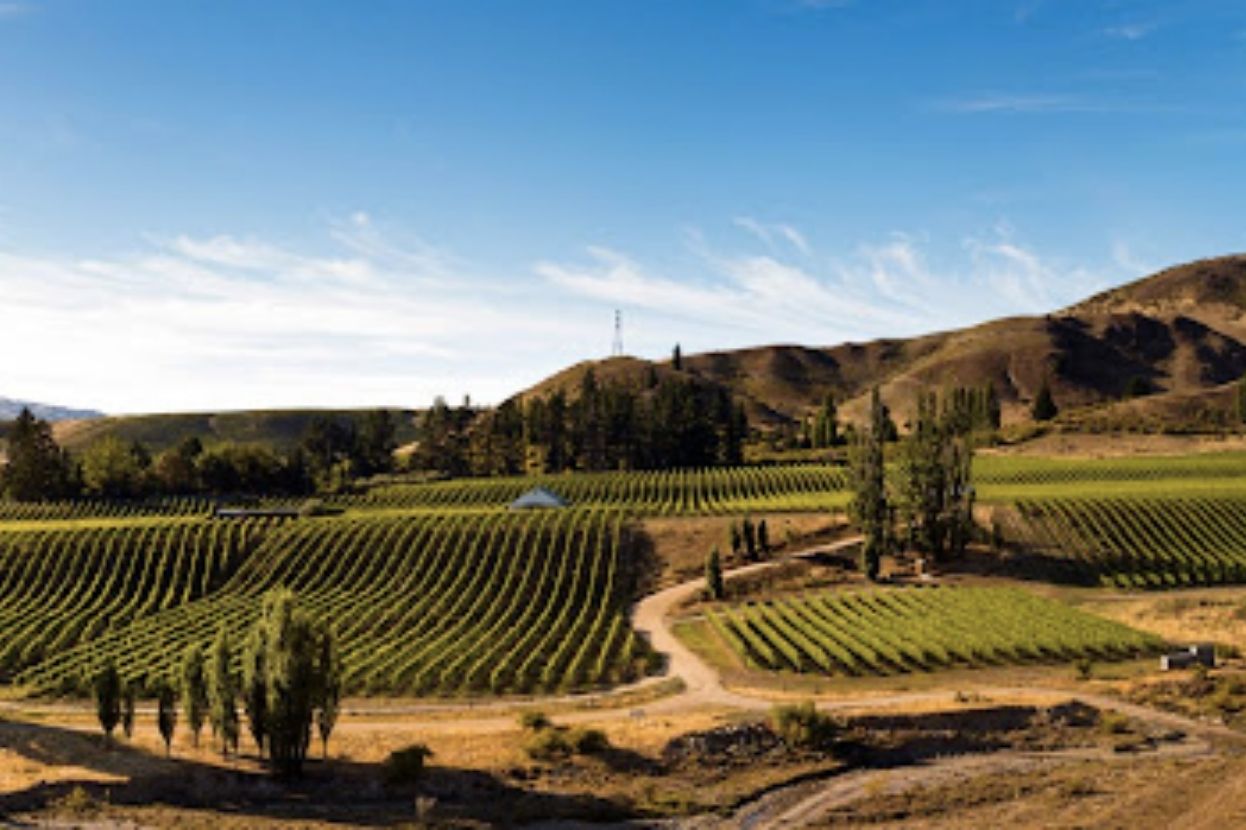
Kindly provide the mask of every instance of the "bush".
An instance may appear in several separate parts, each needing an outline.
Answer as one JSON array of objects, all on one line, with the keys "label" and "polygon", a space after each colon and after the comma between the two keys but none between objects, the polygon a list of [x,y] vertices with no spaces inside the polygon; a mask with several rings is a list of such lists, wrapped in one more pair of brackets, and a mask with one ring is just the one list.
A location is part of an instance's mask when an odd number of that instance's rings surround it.
[{"label": "bush", "polygon": [[574,755],[593,755],[604,752],[610,748],[610,743],[605,733],[597,729],[580,728],[568,729],[561,727],[550,727],[534,731],[524,746],[525,751],[532,760],[551,762],[565,760]]},{"label": "bush", "polygon": [[776,706],[772,713],[771,720],[772,730],[790,747],[810,749],[822,747],[834,739],[836,730],[835,722],[830,716],[818,712],[813,702],[805,702],[800,704]]},{"label": "bush", "polygon": [[581,755],[592,755],[604,752],[610,748],[609,740],[603,731],[596,729],[577,728],[571,730],[567,736],[567,740],[574,753]]},{"label": "bush", "polygon": [[539,732],[551,728],[552,724],[550,720],[543,712],[537,711],[532,711],[521,714],[520,723],[523,729],[533,732]]},{"label": "bush", "polygon": [[1093,675],[1093,663],[1089,657],[1082,657],[1076,660],[1075,665],[1077,673],[1079,679],[1084,681],[1090,679]]},{"label": "bush", "polygon": [[99,812],[102,806],[100,802],[79,785],[75,785],[68,793],[52,802],[53,811],[79,817],[94,815]]},{"label": "bush", "polygon": [[416,784],[421,778],[424,772],[426,760],[433,756],[433,752],[422,744],[415,744],[400,750],[393,751],[385,762],[385,778],[388,783],[398,785]]},{"label": "bush", "polygon": [[544,729],[534,733],[524,745],[524,749],[528,756],[534,760],[548,762],[566,759],[573,754],[573,749],[567,738],[565,731],[557,729]]},{"label": "bush", "polygon": [[1100,730],[1106,734],[1113,735],[1121,735],[1130,732],[1130,721],[1128,717],[1122,713],[1111,711],[1104,711],[1100,713],[1099,726]]}]

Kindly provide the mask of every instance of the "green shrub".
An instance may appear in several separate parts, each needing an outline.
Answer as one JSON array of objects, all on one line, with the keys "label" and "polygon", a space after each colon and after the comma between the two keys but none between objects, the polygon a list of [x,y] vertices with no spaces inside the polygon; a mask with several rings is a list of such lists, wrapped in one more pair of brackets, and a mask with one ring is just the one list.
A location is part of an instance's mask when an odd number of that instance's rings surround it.
[{"label": "green shrub", "polygon": [[1078,678],[1083,681],[1091,679],[1093,675],[1094,664],[1090,658],[1086,657],[1082,657],[1075,660],[1075,665]]},{"label": "green shrub", "polygon": [[549,762],[563,760],[573,755],[573,749],[564,730],[556,729],[545,729],[536,732],[525,742],[524,749],[530,758],[537,761]]},{"label": "green shrub", "polygon": [[550,762],[565,760],[574,755],[593,755],[601,753],[611,748],[606,734],[599,729],[551,727],[533,731],[523,747],[530,758],[537,761]]},{"label": "green shrub", "polygon": [[1130,732],[1130,721],[1128,717],[1122,713],[1111,711],[1104,711],[1100,713],[1099,722],[1099,729],[1106,734],[1113,735],[1121,735]]},{"label": "green shrub", "polygon": [[567,741],[574,753],[580,755],[592,755],[604,752],[610,748],[609,740],[603,731],[597,729],[575,728],[566,735]]},{"label": "green shrub", "polygon": [[543,712],[537,711],[531,711],[522,713],[520,719],[520,723],[523,729],[528,731],[537,732],[551,728],[552,724],[550,720]]},{"label": "green shrub", "polygon": [[79,785],[75,785],[72,789],[63,796],[53,801],[52,805],[54,812],[80,817],[93,815],[99,812],[102,806],[100,802]]},{"label": "green shrub", "polygon": [[771,727],[783,742],[791,747],[811,749],[824,746],[834,739],[836,731],[835,721],[829,716],[818,712],[813,702],[805,702],[800,704],[775,706],[771,716]]},{"label": "green shrub", "polygon": [[396,785],[404,785],[417,783],[423,775],[427,758],[433,757],[433,752],[427,747],[421,744],[417,744],[392,752],[384,764],[385,778],[388,783]]}]

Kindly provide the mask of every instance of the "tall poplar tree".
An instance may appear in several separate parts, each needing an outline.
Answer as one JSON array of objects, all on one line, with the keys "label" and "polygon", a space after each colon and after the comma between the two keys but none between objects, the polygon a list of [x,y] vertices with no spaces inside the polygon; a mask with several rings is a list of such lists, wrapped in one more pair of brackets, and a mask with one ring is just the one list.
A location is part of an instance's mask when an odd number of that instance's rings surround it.
[{"label": "tall poplar tree", "polygon": [[172,685],[167,680],[161,679],[158,684],[156,692],[158,709],[157,722],[159,731],[166,746],[166,756],[171,755],[171,745],[177,722],[177,713],[176,694]]},{"label": "tall poplar tree", "polygon": [[114,663],[110,659],[95,676],[93,686],[97,717],[106,737],[110,740],[113,732],[122,717],[122,682]]},{"label": "tall poplar tree", "polygon": [[707,558],[706,567],[706,588],[709,599],[720,600],[724,598],[725,592],[719,549],[716,545],[711,550]]},{"label": "tall poplar tree", "polygon": [[214,733],[220,741],[222,754],[226,756],[232,748],[236,753],[239,739],[239,719],[237,707],[237,684],[231,669],[232,650],[226,625],[222,624],[208,654],[206,677],[206,687],[209,717]]},{"label": "tall poplar tree", "polygon": [[199,739],[208,709],[208,703],[203,652],[198,644],[192,643],[183,654],[180,679],[180,694],[184,713],[192,734],[192,743],[197,748],[199,744]]},{"label": "tall poplar tree", "polygon": [[881,400],[879,389],[875,387],[871,393],[868,423],[864,429],[859,430],[850,454],[850,470],[853,495],[850,505],[850,515],[864,537],[861,558],[862,572],[871,580],[877,580],[882,556],[889,552],[891,543],[890,508],[886,484],[885,457],[884,446],[888,431],[889,416]]}]

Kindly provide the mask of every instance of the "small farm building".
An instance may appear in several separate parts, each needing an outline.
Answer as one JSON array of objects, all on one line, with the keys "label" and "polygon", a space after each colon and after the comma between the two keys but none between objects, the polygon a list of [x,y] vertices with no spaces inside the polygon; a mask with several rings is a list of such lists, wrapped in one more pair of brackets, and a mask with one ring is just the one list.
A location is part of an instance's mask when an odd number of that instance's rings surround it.
[{"label": "small farm building", "polygon": [[218,519],[281,518],[300,518],[300,508],[286,507],[258,508],[223,507],[217,507],[214,512],[214,517]]},{"label": "small farm building", "polygon": [[1214,644],[1198,644],[1190,646],[1186,649],[1165,654],[1160,657],[1160,668],[1164,671],[1186,668],[1199,664],[1213,669],[1215,663],[1215,649]]},{"label": "small farm building", "polygon": [[543,509],[559,509],[568,507],[569,503],[559,495],[545,487],[536,487],[523,494],[509,505],[511,510]]}]

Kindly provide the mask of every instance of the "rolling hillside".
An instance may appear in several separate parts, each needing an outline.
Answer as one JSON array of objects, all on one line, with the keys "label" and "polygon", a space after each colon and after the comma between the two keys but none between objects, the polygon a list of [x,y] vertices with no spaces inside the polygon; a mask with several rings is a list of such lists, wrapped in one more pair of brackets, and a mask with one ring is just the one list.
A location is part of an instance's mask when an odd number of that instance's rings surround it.
[{"label": "rolling hillside", "polygon": [[[862,412],[869,389],[876,384],[903,423],[918,389],[956,385],[979,386],[991,381],[1000,395],[1005,423],[1026,422],[1033,399],[1046,378],[1069,424],[1089,424],[1096,419],[1174,427],[1229,409],[1233,399],[1231,386],[1246,370],[1246,256],[1239,255],[1182,264],[1044,316],[1003,318],[968,328],[904,339],[887,339],[831,346],[773,345],[684,356],[680,372],[667,361],[653,362],[632,357],[580,362],[517,394],[520,399],[547,395],[560,388],[574,401],[586,370],[592,368],[601,382],[628,384],[640,390],[653,380],[680,377],[702,385],[725,387],[744,401],[752,423],[762,427],[794,422],[814,410],[829,392],[840,401],[842,418],[854,419]],[[356,417],[361,413],[344,410],[289,410],[130,416],[62,421],[56,425],[57,439],[71,449],[80,449],[108,432],[143,442],[157,451],[193,434],[206,442],[259,442],[283,448],[298,440],[314,416]],[[401,410],[399,443],[415,441],[413,411]],[[1140,387],[1148,394],[1130,397]]]},{"label": "rolling hillside", "polygon": [[[222,443],[259,443],[283,449],[291,447],[299,441],[315,418],[361,419],[365,410],[333,410],[303,409],[298,410],[264,410],[210,413],[189,413],[121,416],[84,420],[65,421],[54,424],[54,435],[61,444],[72,451],[80,450],[107,434],[114,434],[127,441],[138,440],[156,453],[192,436],[197,437],[206,445]],[[393,410],[398,427],[397,440],[402,444],[415,439],[414,412],[409,410]]]},{"label": "rolling hillside", "polygon": [[[902,418],[911,410],[913,396],[920,388],[993,383],[1000,395],[1006,424],[1029,420],[1029,408],[1045,378],[1050,381],[1057,402],[1065,412],[1084,407],[1173,425],[1195,416],[1203,409],[1225,409],[1232,399],[1228,385],[1246,372],[1246,256],[1231,256],[1177,266],[1048,315],[1000,319],[969,328],[918,337],[821,347],[778,345],[684,356],[682,374],[704,383],[723,384],[745,400],[754,424],[777,424],[800,418],[814,409],[827,393],[835,394],[847,419],[857,416],[872,385],[880,384],[884,398]],[[572,394],[585,370],[593,364],[601,377],[639,379],[649,364],[644,360],[618,358],[596,364],[582,363],[521,394],[545,394],[560,386]],[[669,361],[655,364],[660,376],[674,373]],[[1129,397],[1140,386],[1148,392],[1142,397]]]}]

